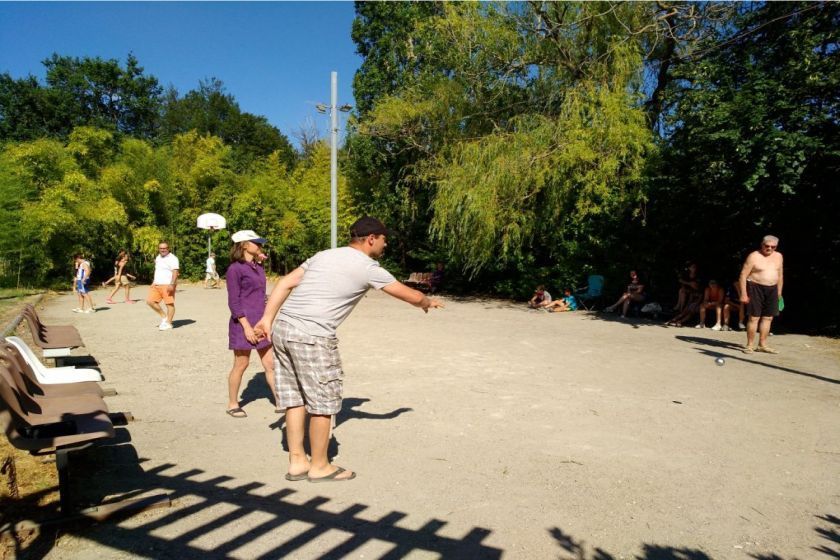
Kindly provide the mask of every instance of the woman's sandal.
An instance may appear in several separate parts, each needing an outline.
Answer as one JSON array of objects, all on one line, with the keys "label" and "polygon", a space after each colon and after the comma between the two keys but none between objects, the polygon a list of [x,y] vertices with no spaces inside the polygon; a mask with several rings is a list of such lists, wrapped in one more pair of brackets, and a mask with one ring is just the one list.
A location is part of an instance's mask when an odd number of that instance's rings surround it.
[{"label": "woman's sandal", "polygon": [[237,418],[246,418],[247,414],[242,408],[238,407],[236,408],[227,410],[226,413],[232,417]]},{"label": "woman's sandal", "polygon": [[323,477],[314,478],[306,476],[309,483],[314,483],[333,482],[337,482],[348,481],[356,478],[356,473],[354,472],[348,477],[341,478],[337,478],[340,474],[345,472],[347,470],[341,467],[337,467],[335,471],[330,474]]}]

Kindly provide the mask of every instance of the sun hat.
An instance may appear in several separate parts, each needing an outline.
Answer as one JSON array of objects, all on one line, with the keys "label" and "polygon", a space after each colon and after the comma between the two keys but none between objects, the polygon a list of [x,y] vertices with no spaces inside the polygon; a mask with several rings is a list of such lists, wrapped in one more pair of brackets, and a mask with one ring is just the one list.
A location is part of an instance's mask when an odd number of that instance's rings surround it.
[{"label": "sun hat", "polygon": [[266,239],[259,236],[252,230],[242,230],[238,231],[232,235],[232,241],[236,243],[248,241],[251,241],[258,244],[262,244],[266,243]]}]

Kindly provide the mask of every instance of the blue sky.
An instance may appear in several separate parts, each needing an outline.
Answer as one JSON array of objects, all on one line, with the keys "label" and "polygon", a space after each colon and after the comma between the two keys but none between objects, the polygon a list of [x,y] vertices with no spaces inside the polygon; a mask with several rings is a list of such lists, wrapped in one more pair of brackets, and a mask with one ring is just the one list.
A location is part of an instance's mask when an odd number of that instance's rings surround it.
[{"label": "blue sky", "polygon": [[330,71],[338,71],[339,104],[352,104],[352,78],[362,59],[356,53],[350,34],[354,13],[353,2],[13,2],[0,2],[0,72],[9,72],[15,79],[32,74],[43,80],[44,70],[41,62],[55,52],[65,56],[115,58],[124,64],[127,53],[132,52],[148,74],[155,76],[163,86],[173,85],[182,94],[197,87],[200,79],[216,76],[223,81],[228,92],[234,95],[242,110],[266,117],[295,143],[292,133],[310,117],[323,135],[328,131],[328,116],[320,115],[314,109],[314,102],[330,102]]}]

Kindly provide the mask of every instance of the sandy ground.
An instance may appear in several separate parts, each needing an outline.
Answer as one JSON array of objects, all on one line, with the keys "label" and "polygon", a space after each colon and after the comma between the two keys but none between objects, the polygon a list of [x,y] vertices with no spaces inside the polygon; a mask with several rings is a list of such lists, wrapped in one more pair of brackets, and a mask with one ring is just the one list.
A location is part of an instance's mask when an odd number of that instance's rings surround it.
[{"label": "sandy ground", "polygon": [[[107,398],[112,411],[131,411],[138,420],[128,426],[131,441],[78,453],[72,463],[77,489],[92,501],[117,495],[171,494],[175,505],[118,522],[43,534],[32,547],[51,559],[148,558],[576,558],[581,559],[840,558],[840,344],[834,340],[792,335],[772,337],[781,355],[742,355],[743,333],[673,328],[590,313],[543,314],[503,301],[445,299],[447,308],[425,314],[381,293],[370,292],[338,332],[346,375],[344,407],[334,434],[335,462],[358,471],[355,481],[331,484],[287,483],[281,416],[273,411],[255,355],[242,387],[247,420],[225,415],[226,377],[232,359],[227,347],[227,310],[224,290],[204,290],[198,285],[178,289],[175,330],[160,333],[155,315],[143,304],[104,306],[102,290],[94,294],[101,311],[87,316],[69,312],[75,303],[70,294],[50,299],[41,313],[47,324],[76,324],[117,396]],[[148,289],[139,287],[134,297],[144,298]]]}]

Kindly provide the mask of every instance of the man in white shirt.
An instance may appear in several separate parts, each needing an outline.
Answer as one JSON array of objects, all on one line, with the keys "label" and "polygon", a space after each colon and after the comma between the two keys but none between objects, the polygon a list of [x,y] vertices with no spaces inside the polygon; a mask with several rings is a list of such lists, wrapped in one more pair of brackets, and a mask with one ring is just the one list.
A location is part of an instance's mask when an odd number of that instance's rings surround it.
[{"label": "man in white shirt", "polygon": [[219,288],[220,278],[218,273],[216,269],[215,258],[215,253],[211,252],[206,262],[206,270],[204,283],[204,287],[206,290],[211,279],[213,283],[213,288]]},{"label": "man in white shirt", "polygon": [[[179,261],[177,257],[170,253],[168,243],[162,242],[158,246],[159,254],[155,260],[155,267],[154,278],[146,302],[161,318],[159,330],[167,330],[172,329],[172,323],[175,312],[174,298],[179,270]],[[164,310],[159,305],[162,300],[164,304]]]},{"label": "man in white shirt", "polygon": [[[332,416],[341,409],[344,373],[341,366],[336,330],[370,288],[379,289],[426,312],[431,308],[443,307],[441,303],[399,282],[375,260],[384,253],[389,230],[377,219],[365,216],[352,225],[349,246],[319,252],[278,282],[271,294],[262,318],[254,327],[258,337],[272,335],[275,357],[276,386],[279,407],[286,409],[286,433],[289,449],[289,466],[286,479],[292,481],[327,482],[352,480],[356,476],[355,472],[330,464],[327,455]],[[309,435],[311,459],[307,458],[303,448],[305,419],[309,416]]]}]

